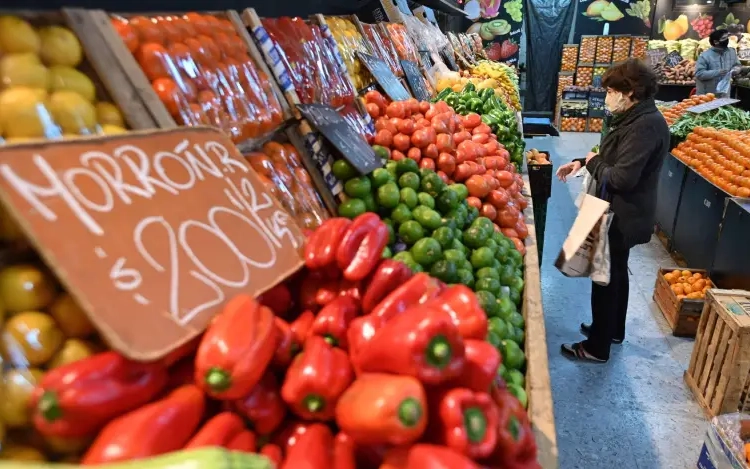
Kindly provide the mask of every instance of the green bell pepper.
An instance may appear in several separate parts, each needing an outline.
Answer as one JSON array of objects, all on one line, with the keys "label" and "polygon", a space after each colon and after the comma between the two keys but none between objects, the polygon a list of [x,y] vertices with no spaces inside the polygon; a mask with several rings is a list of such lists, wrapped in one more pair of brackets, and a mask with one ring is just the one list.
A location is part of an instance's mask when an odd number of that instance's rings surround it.
[{"label": "green bell pepper", "polygon": [[476,89],[475,85],[473,83],[469,82],[464,86],[462,92],[474,92]]},{"label": "green bell pepper", "polygon": [[481,113],[482,111],[482,106],[483,104],[480,98],[472,98],[468,104],[468,108],[472,111],[470,112]]},{"label": "green bell pepper", "polygon": [[453,92],[451,88],[445,88],[436,96],[436,100],[441,101],[439,100],[443,100],[452,94]]},{"label": "green bell pepper", "polygon": [[494,96],[494,90],[490,88],[487,88],[480,90],[478,94],[480,98],[484,102],[488,101],[490,98]]}]

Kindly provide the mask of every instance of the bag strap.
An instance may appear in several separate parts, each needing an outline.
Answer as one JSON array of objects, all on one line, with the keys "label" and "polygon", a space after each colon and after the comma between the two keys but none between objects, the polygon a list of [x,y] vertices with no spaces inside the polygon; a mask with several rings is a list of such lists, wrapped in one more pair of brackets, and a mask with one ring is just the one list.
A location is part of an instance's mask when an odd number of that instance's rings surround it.
[{"label": "bag strap", "polygon": [[610,197],[612,195],[607,192],[607,180],[605,176],[602,181],[599,197],[602,200],[609,202],[611,202]]}]

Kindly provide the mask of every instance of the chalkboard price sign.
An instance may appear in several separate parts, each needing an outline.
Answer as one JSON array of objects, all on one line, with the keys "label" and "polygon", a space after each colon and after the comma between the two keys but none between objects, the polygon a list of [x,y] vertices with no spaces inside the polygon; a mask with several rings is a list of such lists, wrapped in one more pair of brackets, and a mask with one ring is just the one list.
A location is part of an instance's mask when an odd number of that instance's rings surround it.
[{"label": "chalkboard price sign", "polygon": [[382,166],[382,160],[376,156],[374,151],[358,130],[352,127],[333,107],[323,104],[298,104],[297,106],[300,111],[310,122],[342,155],[349,162],[363,175],[367,174]]},{"label": "chalkboard price sign", "polygon": [[402,101],[410,98],[409,93],[394,74],[390,68],[383,60],[368,54],[357,52],[359,58],[375,78],[377,82],[388,96],[395,101]]},{"label": "chalkboard price sign", "polygon": [[665,60],[666,65],[671,68],[676,66],[683,61],[683,58],[678,51],[672,51],[672,52],[668,53]]},{"label": "chalkboard price sign", "polygon": [[298,270],[303,265],[299,253],[305,237],[226,135],[217,129],[202,127],[181,127],[169,130],[57,142],[7,146],[0,148],[0,193],[4,207],[13,216],[69,293],[75,298],[111,347],[134,360],[156,360],[200,334],[226,303],[238,294],[257,296]]},{"label": "chalkboard price sign", "polygon": [[417,64],[408,60],[402,60],[401,63],[403,69],[408,83],[413,95],[417,100],[424,101],[431,99],[431,95],[426,86],[425,80]]},{"label": "chalkboard price sign", "polygon": [[659,65],[664,63],[668,53],[666,48],[659,48],[655,49],[650,49],[646,51],[648,62],[651,68],[655,68]]},{"label": "chalkboard price sign", "polygon": [[605,105],[606,91],[596,91],[592,90],[589,94],[588,99],[588,117],[602,118],[604,117]]}]

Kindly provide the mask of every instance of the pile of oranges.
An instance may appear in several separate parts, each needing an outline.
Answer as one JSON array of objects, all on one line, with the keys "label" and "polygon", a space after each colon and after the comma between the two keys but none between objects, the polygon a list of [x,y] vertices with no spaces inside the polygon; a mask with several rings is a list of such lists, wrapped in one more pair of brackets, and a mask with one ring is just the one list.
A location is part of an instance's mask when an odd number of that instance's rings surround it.
[{"label": "pile of oranges", "polygon": [[727,193],[739,197],[750,197],[750,131],[742,131],[697,127],[691,134],[672,151],[673,155],[688,165],[712,183]]},{"label": "pile of oranges", "polygon": [[209,14],[189,13],[180,16],[130,17],[112,17],[112,25],[136,59],[158,96],[177,123],[184,125],[209,125],[221,128],[237,142],[262,136],[279,126],[284,121],[281,106],[271,87],[268,76],[258,68],[248,53],[248,47],[228,19]]},{"label": "pile of oranges", "polygon": [[669,126],[673,125],[676,120],[685,113],[688,108],[701,104],[709,102],[715,99],[715,96],[712,92],[704,95],[696,95],[684,100],[672,107],[662,110],[662,113]]},{"label": "pile of oranges", "polygon": [[712,287],[712,281],[698,272],[693,273],[687,270],[674,270],[663,275],[665,279],[669,284],[671,289],[679,300],[686,299],[703,299],[708,289]]}]

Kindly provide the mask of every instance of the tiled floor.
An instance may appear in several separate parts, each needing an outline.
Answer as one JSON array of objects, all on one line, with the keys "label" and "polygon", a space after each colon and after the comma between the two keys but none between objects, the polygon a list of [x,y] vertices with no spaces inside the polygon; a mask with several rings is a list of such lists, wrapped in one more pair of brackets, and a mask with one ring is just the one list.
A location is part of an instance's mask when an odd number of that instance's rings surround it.
[{"label": "tiled floor", "polygon": [[[657,266],[670,263],[670,257],[658,240],[635,248],[630,255],[631,288],[626,338],[624,345],[614,346],[610,362],[604,365],[573,363],[559,354],[560,343],[580,340],[579,323],[590,321],[590,284],[587,280],[565,278],[554,268],[553,262],[576,215],[574,201],[580,189],[581,177],[565,184],[554,180],[548,207],[542,268],[542,287],[554,404],[561,469],[600,469],[623,468],[652,469],[682,469],[695,467],[707,424],[699,407],[684,384],[682,375],[689,361],[693,340],[673,337],[663,317],[651,299]],[[587,153],[599,140],[598,134],[565,133],[560,137],[532,138],[526,147],[549,151],[555,167]]]}]

